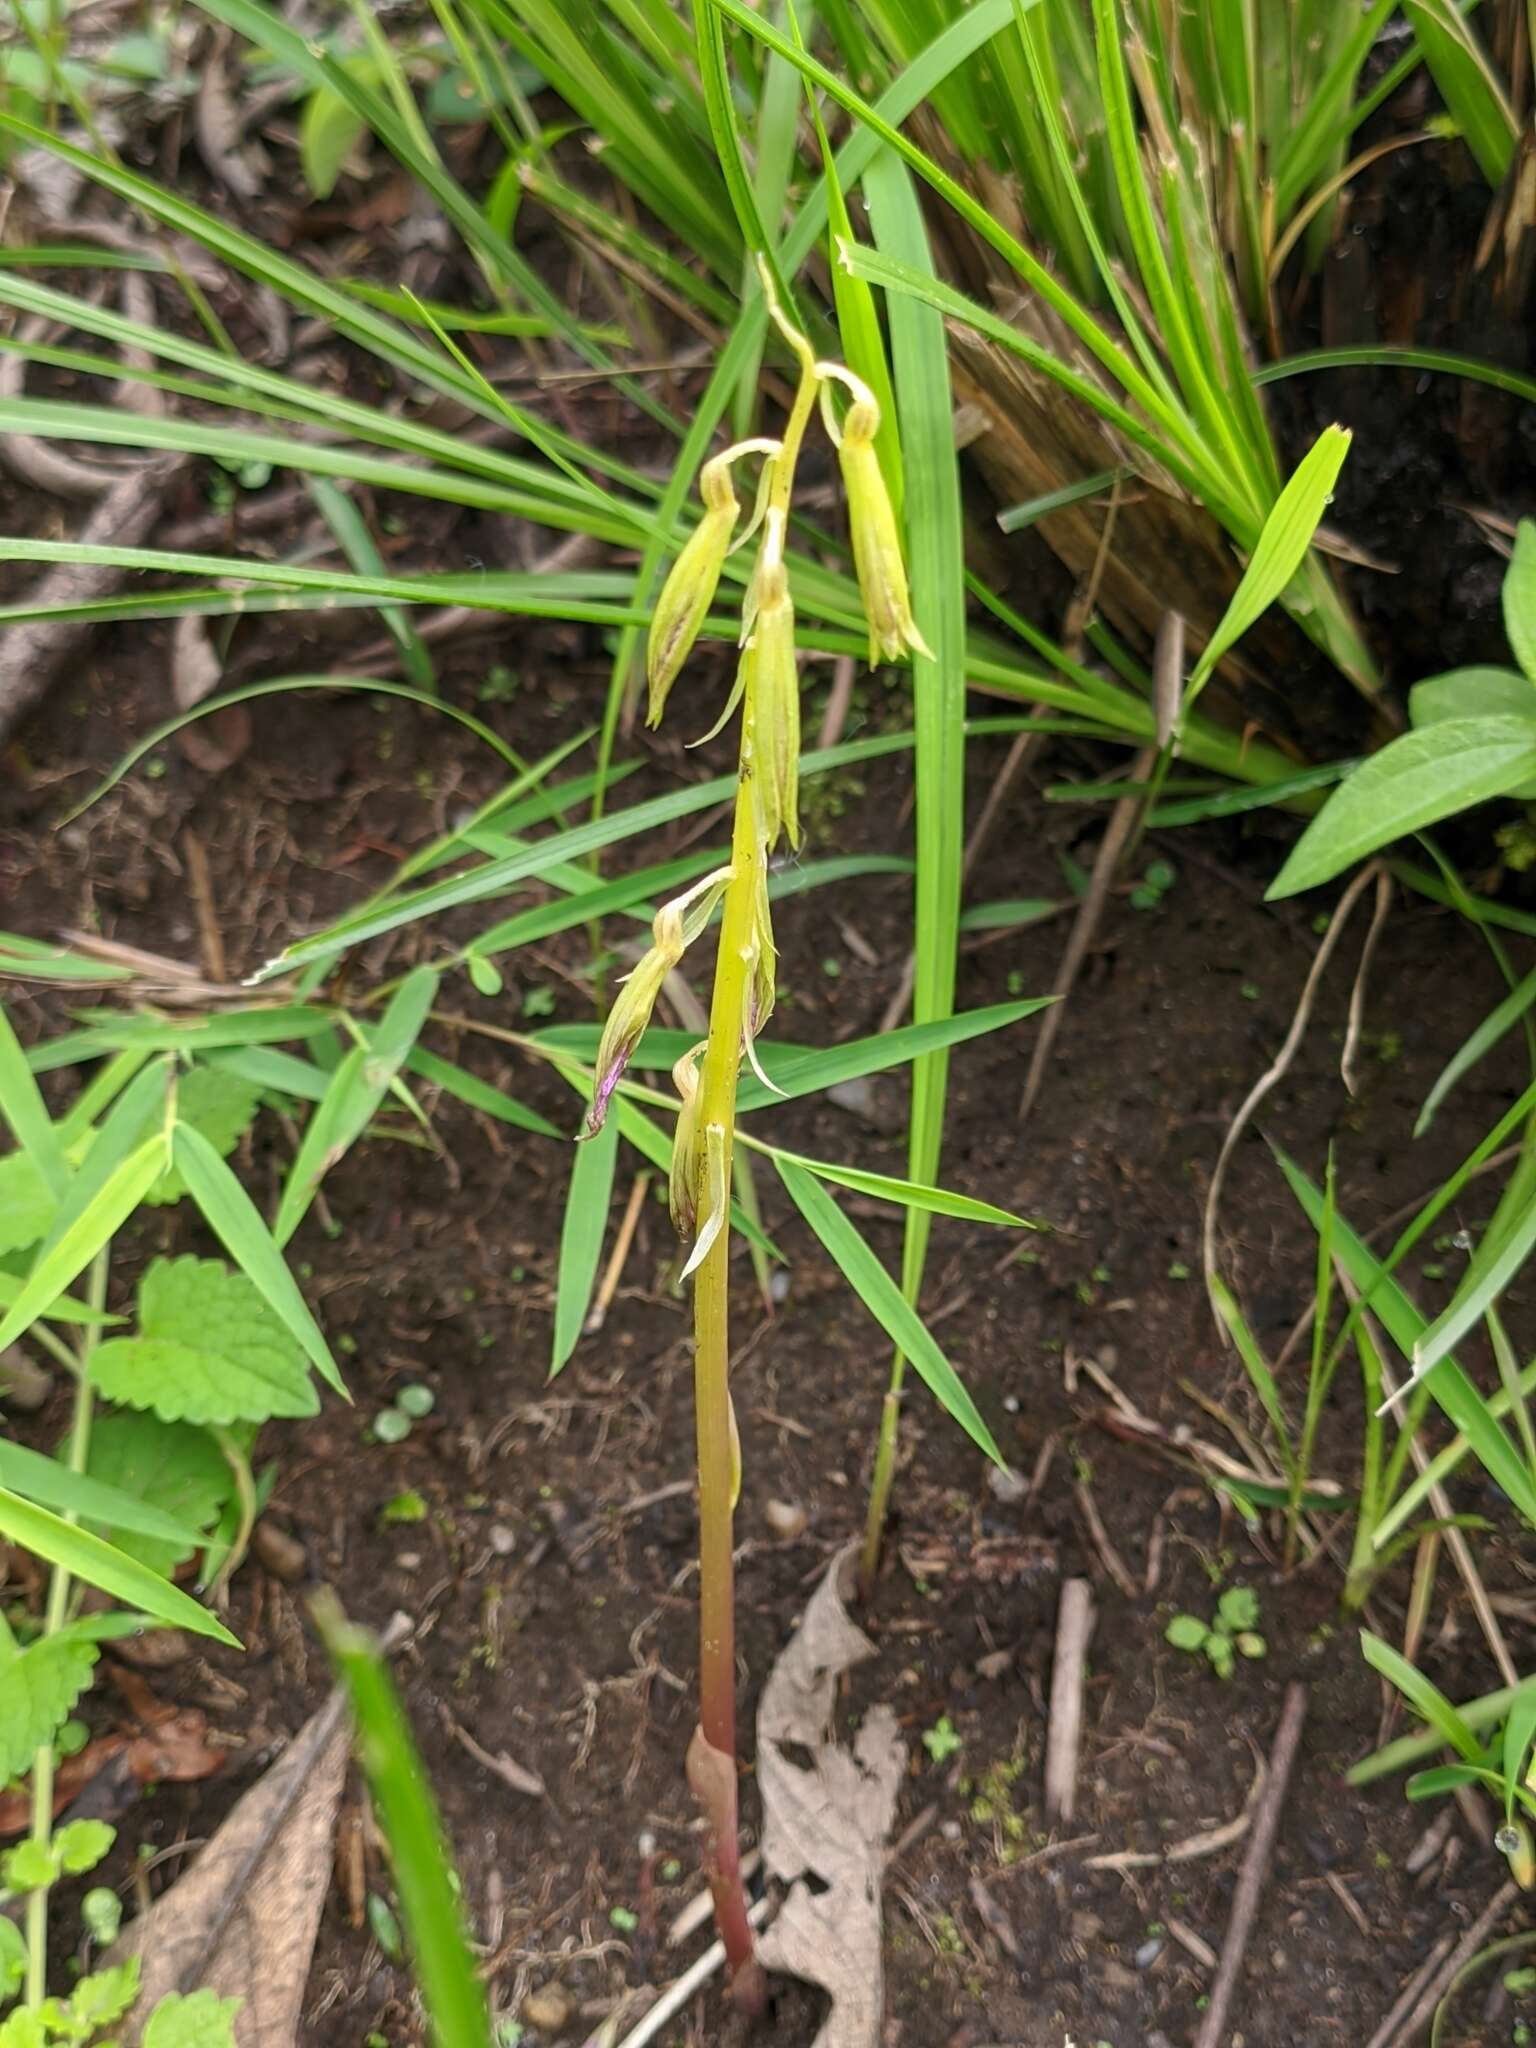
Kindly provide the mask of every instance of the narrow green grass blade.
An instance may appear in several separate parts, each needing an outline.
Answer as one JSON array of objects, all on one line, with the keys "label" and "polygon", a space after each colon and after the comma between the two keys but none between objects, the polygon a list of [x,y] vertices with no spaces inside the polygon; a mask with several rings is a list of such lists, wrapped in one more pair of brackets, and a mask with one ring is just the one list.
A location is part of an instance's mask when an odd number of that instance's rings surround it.
[{"label": "narrow green grass blade", "polygon": [[1451,375],[1504,390],[1531,403],[1536,403],[1536,380],[1501,366],[1451,352],[1404,347],[1359,346],[1326,348],[1298,354],[1261,366],[1252,373],[1254,383],[1261,386],[1296,376],[1327,370],[1356,367],[1395,368]]},{"label": "narrow green grass blade", "polygon": [[1507,175],[1520,129],[1496,71],[1469,22],[1446,0],[1403,0],[1403,7],[1433,79],[1488,183],[1497,190]]},{"label": "narrow green grass blade", "polygon": [[12,1128],[22,1152],[28,1156],[56,1200],[61,1197],[70,1177],[61,1142],[5,1009],[0,1004],[0,1111]]},{"label": "narrow green grass blade", "polygon": [[[1420,1375],[1438,1406],[1467,1438],[1478,1461],[1524,1517],[1536,1527],[1536,1484],[1490,1403],[1451,1355],[1442,1355],[1433,1369]],[[1338,1216],[1334,1225],[1337,1255],[1357,1287],[1370,1298],[1371,1309],[1405,1357],[1413,1357],[1426,1332],[1427,1320],[1361,1239]],[[1315,1229],[1321,1225],[1324,1200],[1321,1192],[1282,1151],[1272,1148],[1285,1178]],[[1376,1533],[1381,1542],[1398,1517],[1389,1512]]]},{"label": "narrow green grass blade", "polygon": [[[1423,1334],[1414,1349],[1410,1388],[1439,1364],[1450,1350],[1482,1321],[1523,1268],[1536,1244],[1536,1200],[1532,1200],[1506,1232],[1490,1242],[1486,1237],[1479,1246],[1451,1303]],[[1536,1473],[1528,1481],[1528,1490],[1536,1485]]]},{"label": "narrow green grass blade", "polygon": [[1531,970],[1468,1037],[1442,1070],[1428,1093],[1414,1127],[1414,1137],[1419,1137],[1428,1129],[1438,1109],[1455,1086],[1531,1009],[1536,1000],[1536,970]]},{"label": "narrow green grass blade", "polygon": [[1531,1680],[1520,1692],[1511,1706],[1505,1727],[1501,1749],[1505,1797],[1505,1822],[1513,1818],[1518,1787],[1524,1776],[1532,1745],[1536,1738],[1536,1680]]},{"label": "narrow green grass blade", "polygon": [[485,1995],[468,1948],[458,1890],[431,1793],[398,1698],[377,1647],[365,1632],[345,1620],[333,1603],[316,1612],[326,1646],[351,1703],[359,1755],[379,1821],[390,1848],[390,1863],[406,1926],[416,1976],[435,2048],[491,2048],[492,2033]]},{"label": "narrow green grass blade", "polygon": [[165,1624],[239,1648],[238,1640],[208,1609],[170,1583],[164,1576],[94,1535],[34,1503],[0,1489],[0,1537]]},{"label": "narrow green grass blade", "polygon": [[817,1177],[787,1157],[779,1155],[774,1162],[785,1185],[800,1212],[859,1298],[929,1387],[940,1404],[987,1456],[1001,1467],[1004,1462],[991,1433],[960,1378],[905,1295],[858,1230],[841,1211]]},{"label": "narrow green grass blade", "polygon": [[[948,1019],[953,1009],[964,852],[966,643],[964,542],[946,338],[942,316],[915,298],[894,298],[888,304],[896,396],[907,491],[906,522],[913,615],[932,651],[913,653],[917,865],[915,895],[913,1018],[918,1027]],[[877,159],[864,178],[876,246],[920,274],[932,273],[927,234],[914,186],[906,169],[888,155]],[[913,1060],[907,1174],[916,1183],[935,1183],[938,1177],[947,1097],[948,1048],[922,1053]],[[901,1268],[903,1292],[915,1306],[920,1294],[929,1237],[929,1211],[910,1209]]]},{"label": "narrow green grass blade", "polygon": [[549,1376],[553,1379],[569,1361],[581,1334],[595,1284],[611,1199],[620,1131],[618,1119],[608,1119],[596,1135],[577,1143],[561,1231]]},{"label": "narrow green grass blade", "polygon": [[[319,477],[309,479],[309,490],[355,571],[376,575],[387,574],[386,565],[358,509],[330,479]],[[398,647],[407,680],[423,692],[436,693],[436,675],[430,651],[403,608],[387,606],[380,608],[380,620]]]},{"label": "narrow green grass blade", "polygon": [[1360,1631],[1361,1651],[1370,1666],[1387,1679],[1434,1729],[1439,1737],[1470,1763],[1480,1764],[1483,1754],[1482,1746],[1462,1716],[1433,1684],[1388,1643],[1368,1630]]},{"label": "narrow green grass blade", "polygon": [[178,1123],[172,1134],[172,1160],[209,1227],[333,1389],[350,1401],[345,1384],[323,1335],[269,1231],[242,1184],[208,1140],[192,1126]]},{"label": "narrow green grass blade", "polygon": [[1274,1432],[1281,1465],[1287,1476],[1295,1478],[1296,1460],[1290,1428],[1273,1374],[1236,1299],[1218,1274],[1212,1274],[1209,1285],[1212,1301],[1231,1338]]}]

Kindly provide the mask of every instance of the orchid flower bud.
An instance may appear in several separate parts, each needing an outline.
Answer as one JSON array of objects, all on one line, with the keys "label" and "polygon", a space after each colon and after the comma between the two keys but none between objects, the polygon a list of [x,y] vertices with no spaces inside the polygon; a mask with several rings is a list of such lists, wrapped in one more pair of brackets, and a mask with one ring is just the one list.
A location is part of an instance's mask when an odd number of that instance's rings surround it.
[{"label": "orchid flower bud", "polygon": [[604,1028],[594,1068],[594,1092],[586,1123],[587,1136],[595,1135],[602,1127],[613,1094],[646,1029],[665,978],[682,957],[687,946],[704,930],[733,873],[729,867],[712,871],[682,895],[661,906],[653,921],[653,944],[622,984]]},{"label": "orchid flower bud", "polygon": [[847,501],[856,573],[870,634],[869,663],[897,659],[905,648],[932,655],[912,616],[907,578],[895,514],[873,441],[879,426],[879,409],[872,397],[855,399],[844,420],[838,453]]},{"label": "orchid flower bud", "polygon": [[681,1104],[674,1133],[669,1183],[669,1208],[674,1227],[682,1239],[691,1239],[695,1230],[699,1158],[697,1136],[697,1113],[699,1085],[698,1061],[705,1050],[705,1043],[700,1043],[682,1056],[671,1071]]},{"label": "orchid flower bud", "polygon": [[700,474],[700,495],[705,508],[696,528],[677,557],[665,581],[653,617],[647,646],[648,722],[652,727],[660,723],[668,693],[692,648],[712,602],[735,529],[739,506],[732,484],[729,453],[706,464]]},{"label": "orchid flower bud", "polygon": [[799,845],[798,778],[800,747],[800,689],[795,647],[795,614],[782,561],[762,564],[756,579],[757,610],[753,629],[755,700],[753,723],[760,782],[763,829],[770,849],[783,831],[794,845]]}]

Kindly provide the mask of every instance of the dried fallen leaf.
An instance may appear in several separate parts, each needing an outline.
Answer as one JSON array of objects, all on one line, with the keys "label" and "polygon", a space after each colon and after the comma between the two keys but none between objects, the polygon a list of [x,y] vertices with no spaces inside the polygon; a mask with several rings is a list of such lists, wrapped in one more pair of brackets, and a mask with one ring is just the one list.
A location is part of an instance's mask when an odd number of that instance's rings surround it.
[{"label": "dried fallen leaf", "polygon": [[[185,1875],[127,1930],[107,1959],[118,1963],[134,1952],[142,1957],[142,1994],[135,2012],[146,2016],[165,1994],[202,1988],[242,2000],[239,2025],[240,2048],[295,2048],[318,1923],[329,1887],[334,1829],[347,1763],[350,1734],[343,1696],[338,1689],[307,1723],[280,1758],[240,1801]],[[138,2048],[139,2029],[131,2024],[123,2035],[124,2048]]]},{"label": "dried fallen leaf", "polygon": [[[836,1746],[831,1731],[836,1686],[844,1671],[876,1654],[874,1646],[848,1616],[846,1602],[858,1546],[840,1552],[809,1603],[799,1631],[780,1657],[766,1683],[758,1717],[758,1769],[764,1813],[763,1852],[768,1870],[791,1887],[785,1904],[759,1946],[764,1967],[788,1972],[827,1990],[833,2005],[813,2048],[875,2048],[882,2033],[883,1995],[880,1888],[886,1848],[906,1756],[892,1711],[882,1703],[868,1713],[850,1751]],[[792,1749],[810,1753],[807,1767],[788,1760]]]}]

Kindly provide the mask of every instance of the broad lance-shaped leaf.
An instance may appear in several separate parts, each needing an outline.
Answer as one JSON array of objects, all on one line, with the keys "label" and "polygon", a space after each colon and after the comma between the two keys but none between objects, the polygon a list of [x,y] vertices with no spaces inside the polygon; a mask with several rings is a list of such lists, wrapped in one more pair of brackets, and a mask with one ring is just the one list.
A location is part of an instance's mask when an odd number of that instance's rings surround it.
[{"label": "broad lance-shaped leaf", "polygon": [[320,1405],[302,1351],[249,1279],[218,1261],[187,1256],[153,1261],[139,1284],[138,1335],[98,1343],[89,1362],[92,1382],[105,1396],[128,1407],[153,1410],[163,1420],[221,1424],[314,1414]]},{"label": "broad lance-shaped leaf", "polygon": [[157,1136],[121,1161],[94,1198],[42,1254],[27,1277],[20,1295],[0,1323],[0,1352],[21,1335],[57,1300],[105,1245],[140,1202],[163,1168],[166,1154],[163,1138]]},{"label": "broad lance-shaped leaf", "polygon": [[1223,656],[1284,593],[1306,558],[1350,446],[1351,434],[1337,424],[1325,428],[1282,490],[1265,521],[1239,585],[1195,667],[1185,699],[1185,714]]},{"label": "broad lance-shaped leaf", "polygon": [[55,1199],[37,1163],[26,1153],[17,1151],[0,1158],[0,1254],[25,1249],[44,1237],[57,1209]]},{"label": "broad lance-shaped leaf", "polygon": [[10,1125],[25,1155],[31,1160],[55,1201],[61,1197],[70,1176],[63,1149],[25,1056],[4,1009],[0,1005],[0,1111]]},{"label": "broad lance-shaped leaf", "polygon": [[1536,719],[1505,715],[1445,720],[1392,741],[1353,772],[1307,828],[1267,894],[1271,901],[1320,885],[1393,840],[1511,790],[1536,775]]},{"label": "broad lance-shaped leaf", "polygon": [[605,1122],[596,1134],[576,1145],[561,1234],[550,1369],[551,1379],[564,1368],[581,1335],[597,1274],[610,1203],[619,1134],[619,1124],[616,1119]]},{"label": "broad lance-shaped leaf", "polygon": [[775,1164],[797,1207],[856,1293],[943,1406],[985,1454],[1001,1466],[1005,1462],[968,1391],[919,1316],[862,1235],[837,1206],[831,1195],[815,1176],[786,1158],[776,1157]]},{"label": "broad lance-shaped leaf", "polygon": [[0,1490],[0,1536],[154,1619],[239,1647],[238,1641],[212,1613],[155,1572],[89,1532],[16,1495]]},{"label": "broad lance-shaped leaf", "polygon": [[[257,1087],[227,1068],[199,1064],[182,1075],[177,1082],[176,1120],[198,1130],[221,1157],[229,1157],[255,1116],[261,1098]],[[188,1193],[185,1182],[173,1163],[149,1191],[145,1202],[154,1207],[179,1202]]]}]

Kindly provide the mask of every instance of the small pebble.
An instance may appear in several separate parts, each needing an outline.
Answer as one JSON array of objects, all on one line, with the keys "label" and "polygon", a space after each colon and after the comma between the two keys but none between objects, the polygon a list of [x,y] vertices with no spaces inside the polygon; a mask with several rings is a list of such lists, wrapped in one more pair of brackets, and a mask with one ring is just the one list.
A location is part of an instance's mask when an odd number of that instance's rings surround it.
[{"label": "small pebble", "polygon": [[1000,1502],[1006,1505],[1014,1505],[1023,1500],[1028,1492],[1028,1483],[1022,1475],[1010,1469],[993,1465],[988,1468],[987,1481],[989,1489]]},{"label": "small pebble", "polygon": [[410,1573],[419,1569],[422,1562],[422,1557],[420,1553],[415,1551],[406,1551],[398,1554],[395,1560],[396,1566],[400,1571]]},{"label": "small pebble", "polygon": [[945,1841],[954,1842],[960,1840],[963,1833],[962,1825],[957,1819],[947,1819],[940,1824],[940,1834]]},{"label": "small pebble", "polygon": [[1136,1948],[1133,1959],[1137,1970],[1145,1970],[1150,1968],[1162,1953],[1165,1943],[1161,1936],[1153,1936]]},{"label": "small pebble", "polygon": [[522,2019],[539,2031],[548,2034],[557,2034],[564,2028],[572,2015],[573,2007],[571,1999],[556,1983],[532,1990],[525,1999],[521,2011]]},{"label": "small pebble", "polygon": [[258,1522],[252,1534],[251,1549],[258,1562],[275,1578],[287,1585],[299,1584],[309,1575],[309,1563],[305,1546],[296,1537],[266,1519]]},{"label": "small pebble", "polygon": [[51,1374],[33,1361],[19,1345],[13,1345],[0,1355],[0,1402],[18,1413],[35,1413],[43,1407],[51,1395],[53,1383]]},{"label": "small pebble", "polygon": [[500,1556],[508,1556],[514,1551],[516,1542],[515,1532],[505,1525],[498,1523],[491,1526],[488,1533],[489,1545],[493,1552]]},{"label": "small pebble", "polygon": [[795,1540],[804,1533],[808,1523],[808,1514],[803,1505],[771,1499],[765,1504],[764,1515],[770,1531],[777,1540],[788,1542]]},{"label": "small pebble", "polygon": [[791,1275],[787,1268],[778,1267],[771,1272],[769,1280],[769,1296],[774,1305],[781,1305],[788,1299],[791,1289]]},{"label": "small pebble", "polygon": [[1021,1405],[1018,1395],[1008,1394],[1002,1397],[1002,1405],[1005,1411],[1012,1415],[1019,1413]]}]

